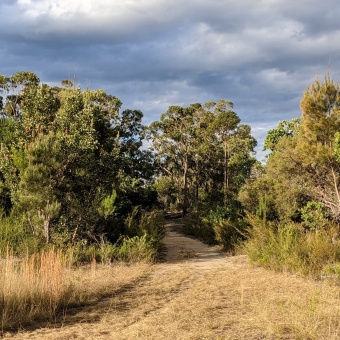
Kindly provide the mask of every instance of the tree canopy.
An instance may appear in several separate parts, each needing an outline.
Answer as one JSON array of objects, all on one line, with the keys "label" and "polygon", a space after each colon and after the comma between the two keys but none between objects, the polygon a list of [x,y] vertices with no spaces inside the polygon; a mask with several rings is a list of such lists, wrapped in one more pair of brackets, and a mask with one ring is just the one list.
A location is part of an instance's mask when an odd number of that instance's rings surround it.
[{"label": "tree canopy", "polygon": [[70,82],[62,82],[65,87],[51,87],[45,84],[41,84],[37,76],[30,72],[20,72],[10,77],[0,76],[1,95],[0,196],[2,214],[7,215],[13,214],[23,216],[25,222],[33,234],[42,236],[46,242],[71,242],[78,238],[90,238],[102,234],[115,241],[122,232],[124,219],[136,204],[149,205],[155,197],[149,184],[152,174],[153,160],[150,152],[141,149],[143,127],[141,123],[143,115],[139,110],[127,110],[120,112],[121,102],[117,97],[107,94],[102,90],[84,90],[74,88]]}]

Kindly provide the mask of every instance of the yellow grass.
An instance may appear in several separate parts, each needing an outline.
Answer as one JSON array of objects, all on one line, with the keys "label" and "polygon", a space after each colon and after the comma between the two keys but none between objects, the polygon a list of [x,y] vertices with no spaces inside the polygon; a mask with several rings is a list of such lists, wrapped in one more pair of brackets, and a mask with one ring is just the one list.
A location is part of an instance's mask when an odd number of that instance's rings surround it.
[{"label": "yellow grass", "polygon": [[52,318],[66,295],[68,288],[66,284],[65,267],[62,254],[53,250],[36,255],[27,256],[20,260],[14,257],[11,251],[7,248],[7,253],[2,258],[0,266],[0,293],[1,299],[0,303],[1,309],[1,326],[2,330],[10,327],[17,326],[23,323],[29,322],[34,319],[42,317]]},{"label": "yellow grass", "polygon": [[6,254],[1,255],[0,270],[0,318],[2,335],[6,330],[15,329],[43,321],[55,322],[61,318],[66,319],[68,310],[76,306],[90,303],[121,287],[125,283],[140,277],[147,271],[148,265],[139,264],[138,268],[126,267],[123,272],[129,276],[125,278],[120,275],[116,276],[117,272],[121,271],[121,267],[109,265],[105,266],[97,265],[93,260],[92,265],[78,269],[71,269],[62,253],[54,249],[38,254],[28,255],[22,259],[16,259],[8,248]]},{"label": "yellow grass", "polygon": [[[145,275],[149,270],[142,269],[138,266],[130,267],[102,268],[103,273],[94,280],[92,268],[83,269],[86,279],[82,283],[90,289],[106,289],[107,297],[84,307],[70,310],[62,322],[15,335],[7,333],[4,337],[19,339],[127,339],[179,339],[183,340],[204,339],[307,339],[314,340],[324,339],[331,340],[340,339],[340,288],[329,283],[312,281],[289,274],[276,273],[249,265],[245,256],[230,257],[216,265],[205,263],[196,263],[189,259],[182,263],[153,265],[151,273]],[[119,283],[108,289],[109,272],[121,278]]]}]

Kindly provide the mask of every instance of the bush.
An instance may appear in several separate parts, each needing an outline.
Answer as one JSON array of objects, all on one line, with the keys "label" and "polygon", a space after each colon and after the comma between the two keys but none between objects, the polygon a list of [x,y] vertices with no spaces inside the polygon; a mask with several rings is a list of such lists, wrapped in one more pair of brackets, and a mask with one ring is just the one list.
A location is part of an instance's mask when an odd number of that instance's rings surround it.
[{"label": "bush", "polygon": [[46,246],[46,242],[38,235],[33,235],[31,229],[30,231],[25,220],[13,217],[5,217],[0,219],[0,252],[4,253],[9,245],[13,251],[15,255],[20,256],[25,256],[27,253],[32,254],[38,252]]},{"label": "bush", "polygon": [[239,242],[244,239],[244,235],[247,224],[245,223],[241,214],[241,210],[237,201],[230,201],[228,207],[218,206],[214,209],[206,210],[208,209],[201,206],[200,213],[190,220],[185,221],[183,231],[187,234],[201,239],[208,244],[218,244],[222,246],[225,251],[232,251]]},{"label": "bush", "polygon": [[143,261],[152,262],[155,258],[157,254],[157,251],[149,240],[145,233],[142,237],[136,236],[131,238],[127,237],[124,237],[119,247],[116,247],[115,254],[115,259],[131,263]]},{"label": "bush", "polygon": [[[85,263],[90,263],[94,258],[98,263],[107,264],[117,260],[122,260],[130,262],[134,262],[138,259],[149,260],[154,260],[163,250],[162,240],[165,235],[165,231],[163,215],[161,211],[146,212],[137,206],[128,217],[125,222],[125,235],[122,235],[114,245],[108,241],[105,234],[94,236],[90,239],[81,239],[72,244],[66,244],[61,234],[58,234],[59,238],[54,240],[57,244],[56,248],[61,249],[67,254],[67,257],[72,265],[77,265]],[[38,235],[33,235],[28,226],[27,221],[18,219],[11,217],[0,219],[0,253],[5,251],[9,245],[16,256],[23,257],[29,254],[37,253],[51,248],[51,244],[47,244],[45,240]],[[53,232],[51,238],[53,238]]]},{"label": "bush", "polygon": [[329,222],[328,217],[329,219],[329,215],[322,203],[313,201],[311,201],[306,204],[306,206],[301,209],[301,217],[303,221],[304,226],[309,229],[315,231],[319,229],[324,228]]},{"label": "bush", "polygon": [[217,223],[213,226],[215,236],[215,240],[219,243],[218,244],[222,245],[224,250],[229,251],[233,251],[235,247],[239,244],[241,240],[244,240],[244,231],[247,225],[242,218],[233,221],[227,220],[222,220]]},{"label": "bush", "polygon": [[184,220],[183,228],[183,232],[188,235],[201,239],[204,242],[211,245],[217,243],[214,231],[210,224],[206,223],[203,222],[200,218],[196,217],[186,220]]},{"label": "bush", "polygon": [[135,207],[132,212],[127,218],[125,222],[126,228],[126,233],[128,238],[133,238],[137,236],[141,239],[143,237],[145,238],[145,242],[149,243],[151,247],[155,250],[155,255],[163,250],[162,240],[165,235],[165,223],[162,211],[157,211],[147,212],[143,210],[139,207]]},{"label": "bush", "polygon": [[268,222],[261,219],[253,215],[248,215],[248,221],[251,226],[248,230],[249,237],[244,243],[243,248],[252,261],[268,268],[276,270],[287,270],[292,272],[315,277],[320,277],[325,268],[330,265],[340,261],[340,248],[332,243],[332,228],[317,230],[319,231],[305,231],[304,225],[297,223],[290,223]]}]

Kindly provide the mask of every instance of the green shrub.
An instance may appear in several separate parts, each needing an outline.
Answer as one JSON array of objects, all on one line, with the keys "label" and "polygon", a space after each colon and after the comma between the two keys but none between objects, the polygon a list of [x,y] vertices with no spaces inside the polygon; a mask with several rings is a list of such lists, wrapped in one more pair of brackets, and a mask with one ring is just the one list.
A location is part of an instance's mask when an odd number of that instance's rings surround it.
[{"label": "green shrub", "polygon": [[325,227],[329,223],[328,219],[329,215],[325,208],[321,202],[320,202],[311,201],[306,204],[306,206],[301,209],[301,217],[303,221],[304,226],[309,229],[314,231]]},{"label": "green shrub", "polygon": [[267,222],[253,215],[248,215],[248,221],[251,226],[248,230],[249,238],[244,242],[243,247],[250,260],[271,269],[278,270],[285,270],[319,278],[325,267],[340,261],[340,248],[332,243],[332,229],[323,229],[316,231],[306,231],[302,223],[292,223]]},{"label": "green shrub", "polygon": [[229,202],[228,207],[218,206],[218,205],[213,209],[207,209],[207,207],[202,206],[199,214],[194,215],[192,219],[185,221],[183,231],[187,234],[201,239],[208,244],[219,244],[227,251],[232,251],[237,244],[242,240],[244,240],[244,236],[247,225],[243,219],[240,208],[237,201],[234,200]]},{"label": "green shrub", "polygon": [[145,241],[149,243],[156,253],[162,251],[163,248],[162,241],[165,235],[165,223],[162,211],[157,211],[147,212],[143,210],[139,207],[135,207],[132,212],[127,218],[125,222],[127,232],[126,233],[129,238],[132,238],[136,236],[140,238],[145,237]]},{"label": "green shrub", "polygon": [[12,217],[4,217],[0,219],[0,252],[4,252],[9,245],[17,256],[25,256],[27,253],[32,254],[38,252],[46,246],[46,242],[38,235],[33,235],[32,231],[29,228],[27,222],[23,219]]},{"label": "green shrub", "polygon": [[[81,239],[72,244],[64,242],[64,238],[62,234],[55,234],[51,233],[51,237],[56,245],[57,249],[61,249],[66,253],[69,264],[76,265],[84,263],[89,263],[94,259],[99,263],[106,264],[116,260],[122,260],[130,262],[134,262],[139,259],[146,260],[154,260],[163,250],[162,240],[165,235],[164,221],[162,212],[158,211],[148,212],[136,207],[125,221],[126,235],[122,235],[117,242],[113,244],[107,240],[104,234],[97,236],[92,236],[92,240],[86,239]],[[27,254],[39,253],[43,250],[47,250],[51,247],[43,238],[38,235],[34,235],[29,228],[26,220],[17,219],[13,217],[0,218],[0,253],[5,251],[9,245],[16,255],[21,257]]]},{"label": "green shrub", "polygon": [[71,265],[76,265],[85,263],[89,263],[94,260],[98,263],[104,264],[108,264],[112,262],[117,259],[116,253],[117,251],[117,246],[109,242],[103,238],[95,243],[90,243],[85,239],[79,241],[75,244],[71,246],[67,247],[65,251],[67,255],[67,258]]},{"label": "green shrub", "polygon": [[145,234],[142,236],[136,236],[131,238],[127,237],[123,237],[121,245],[115,249],[115,258],[122,261],[129,262],[135,262],[146,261],[150,262],[154,260],[157,254],[156,249],[152,245],[152,243],[148,240],[148,236]]},{"label": "green shrub", "polygon": [[229,251],[233,251],[236,245],[238,245],[241,240],[244,240],[244,233],[247,225],[242,218],[233,221],[227,220],[222,220],[215,224],[214,224],[213,228],[215,237],[215,239],[218,243],[218,244],[222,245],[224,250]]},{"label": "green shrub", "polygon": [[217,243],[216,239],[215,238],[215,233],[213,229],[210,224],[206,223],[205,223],[199,218],[195,217],[187,220],[184,220],[183,228],[183,232],[188,235],[201,239],[204,242],[211,245]]}]

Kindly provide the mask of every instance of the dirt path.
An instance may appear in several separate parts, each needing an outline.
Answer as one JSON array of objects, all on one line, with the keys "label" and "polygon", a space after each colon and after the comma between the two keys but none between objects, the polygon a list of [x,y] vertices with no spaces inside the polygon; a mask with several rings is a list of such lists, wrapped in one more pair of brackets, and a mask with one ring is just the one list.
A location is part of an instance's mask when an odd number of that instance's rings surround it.
[{"label": "dirt path", "polygon": [[43,328],[10,336],[16,339],[165,339],[316,339],[340,339],[340,294],[338,288],[306,280],[287,274],[272,273],[261,268],[253,267],[249,264],[246,256],[227,257],[214,248],[178,233],[182,221],[174,219],[167,222],[167,233],[164,242],[168,250],[165,262],[154,265],[150,274],[137,282],[125,287],[110,298],[105,299],[90,307],[86,307],[74,315],[67,318],[62,325],[53,325],[49,328]]},{"label": "dirt path", "polygon": [[182,219],[173,219],[167,221],[166,228],[167,228],[167,232],[163,242],[167,249],[166,263],[183,263],[201,266],[211,268],[225,263],[225,255],[220,252],[217,248],[206,245],[196,239],[190,238],[180,233],[182,225]]}]

